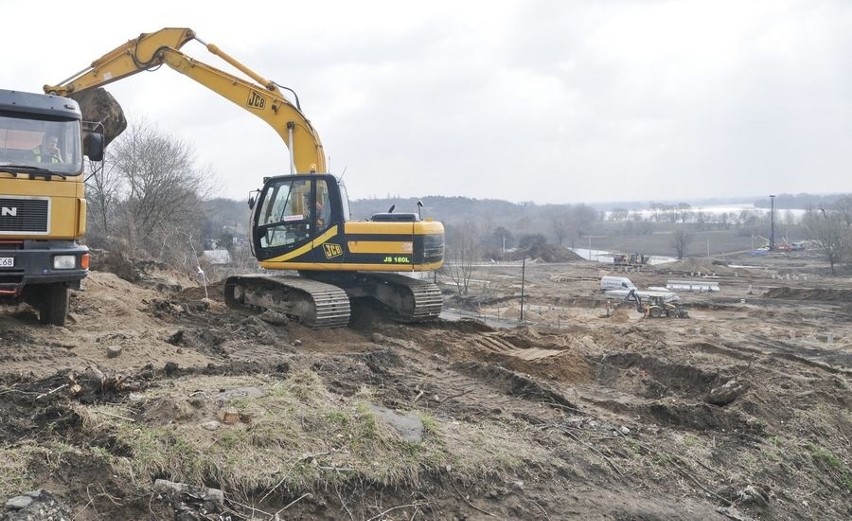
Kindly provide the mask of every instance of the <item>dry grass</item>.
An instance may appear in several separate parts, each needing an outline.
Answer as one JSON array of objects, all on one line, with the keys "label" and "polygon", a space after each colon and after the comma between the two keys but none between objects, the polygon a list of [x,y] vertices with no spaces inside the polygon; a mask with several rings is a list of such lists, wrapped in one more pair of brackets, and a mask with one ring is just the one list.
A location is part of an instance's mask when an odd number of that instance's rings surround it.
[{"label": "dry grass", "polygon": [[50,448],[38,445],[32,442],[26,442],[20,445],[9,447],[0,448],[0,458],[4,463],[3,470],[0,474],[0,495],[7,497],[19,494],[23,491],[37,488],[40,484],[39,479],[27,470],[33,461],[48,462],[54,457],[59,457]]},{"label": "dry grass", "polygon": [[[84,428],[92,439],[115,439],[133,456],[120,458],[96,447],[89,448],[99,457],[105,457],[117,475],[131,482],[146,484],[157,478],[218,487],[243,498],[316,490],[332,486],[373,483],[385,486],[416,486],[424,479],[437,473],[450,473],[465,482],[532,464],[538,467],[548,462],[548,454],[531,440],[534,433],[497,424],[438,420],[423,411],[413,411],[424,423],[423,441],[414,443],[403,440],[395,430],[372,412],[373,390],[365,387],[353,397],[338,396],[325,387],[318,375],[307,369],[300,369],[280,380],[269,377],[195,377],[174,381],[168,388],[153,389],[137,398],[132,410],[120,405],[97,405],[78,412],[84,417]],[[214,398],[220,389],[261,388],[264,396],[231,400],[228,404],[250,420],[209,430],[220,406]],[[194,397],[188,409],[184,399],[192,393]],[[8,483],[9,489],[21,490],[15,483]],[[170,400],[174,407],[163,405]]]}]

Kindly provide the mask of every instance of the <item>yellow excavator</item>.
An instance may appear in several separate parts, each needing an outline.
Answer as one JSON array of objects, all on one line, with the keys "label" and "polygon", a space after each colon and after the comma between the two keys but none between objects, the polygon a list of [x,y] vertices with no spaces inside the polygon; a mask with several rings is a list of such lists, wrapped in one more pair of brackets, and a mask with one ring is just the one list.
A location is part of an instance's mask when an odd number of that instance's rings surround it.
[{"label": "yellow excavator", "polygon": [[[408,275],[436,270],[443,265],[444,231],[442,223],[423,218],[418,213],[381,212],[367,221],[351,221],[345,185],[326,170],[326,161],[319,135],[296,103],[291,103],[283,94],[279,85],[257,74],[215,46],[199,39],[189,28],[166,28],[150,33],[144,33],[100,57],[87,68],[57,85],[44,85],[45,93],[67,96],[104,85],[165,64],[220,95],[271,125],[290,151],[290,173],[266,178],[255,196],[250,199],[252,251],[262,268],[298,272],[294,274],[249,274],[229,277],[225,283],[225,300],[230,307],[269,310],[290,316],[314,328],[340,327],[349,324],[352,301],[367,299],[377,302],[391,319],[409,322],[431,320],[441,314],[442,296],[436,284]],[[194,39],[210,52],[248,76],[248,80],[217,69],[184,54],[179,49]]]}]

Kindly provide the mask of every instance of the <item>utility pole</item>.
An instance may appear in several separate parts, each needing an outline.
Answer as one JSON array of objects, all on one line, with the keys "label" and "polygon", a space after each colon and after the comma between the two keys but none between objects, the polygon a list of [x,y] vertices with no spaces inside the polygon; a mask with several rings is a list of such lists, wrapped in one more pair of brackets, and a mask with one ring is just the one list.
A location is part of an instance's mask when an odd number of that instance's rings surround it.
[{"label": "utility pole", "polygon": [[775,248],[775,241],[774,210],[774,203],[775,195],[770,195],[771,204],[770,217],[770,223],[771,227],[770,230],[770,239],[769,250],[774,252]]},{"label": "utility pole", "polygon": [[525,293],[524,295],[525,283],[525,256],[522,261],[522,284],[521,289],[520,312],[520,321],[523,322],[524,320],[524,301]]}]

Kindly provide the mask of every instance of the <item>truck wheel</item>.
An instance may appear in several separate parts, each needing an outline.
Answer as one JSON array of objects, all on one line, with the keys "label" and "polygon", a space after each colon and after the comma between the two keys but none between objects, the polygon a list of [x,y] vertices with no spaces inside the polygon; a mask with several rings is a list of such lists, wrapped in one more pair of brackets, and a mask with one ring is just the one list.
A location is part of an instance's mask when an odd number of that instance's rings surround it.
[{"label": "truck wheel", "polygon": [[47,324],[60,326],[64,326],[69,306],[69,298],[68,287],[63,284],[53,284],[44,286],[40,292],[39,301],[37,306],[39,313],[39,320],[41,324]]},{"label": "truck wheel", "polygon": [[652,318],[658,318],[662,316],[662,310],[658,307],[651,307],[649,313]]}]

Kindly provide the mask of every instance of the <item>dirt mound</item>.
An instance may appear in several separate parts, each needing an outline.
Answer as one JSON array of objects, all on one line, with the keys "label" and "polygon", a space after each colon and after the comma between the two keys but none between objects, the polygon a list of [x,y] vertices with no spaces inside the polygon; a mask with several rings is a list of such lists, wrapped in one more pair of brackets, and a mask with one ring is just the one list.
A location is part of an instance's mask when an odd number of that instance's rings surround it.
[{"label": "dirt mound", "polygon": [[771,288],[763,294],[764,297],[771,298],[799,300],[824,301],[827,302],[852,302],[852,290],[805,288],[801,288],[780,287],[778,288]]},{"label": "dirt mound", "polygon": [[690,258],[674,262],[666,263],[657,267],[657,271],[665,271],[670,273],[711,275],[729,275],[734,274],[737,270],[729,266],[723,261],[718,260]]},{"label": "dirt mound", "polygon": [[583,258],[571,250],[560,246],[549,244],[537,245],[525,250],[519,250],[507,255],[507,260],[518,261],[525,259],[539,260],[550,263],[561,263],[584,260]]},{"label": "dirt mound", "polygon": [[150,260],[131,259],[123,251],[116,249],[108,250],[90,249],[92,270],[112,273],[124,280],[140,286],[164,292],[175,293],[182,291],[187,287],[199,288],[203,294],[204,288],[184,274],[178,272],[166,264]]}]

